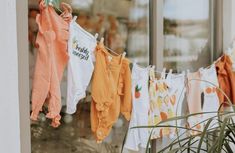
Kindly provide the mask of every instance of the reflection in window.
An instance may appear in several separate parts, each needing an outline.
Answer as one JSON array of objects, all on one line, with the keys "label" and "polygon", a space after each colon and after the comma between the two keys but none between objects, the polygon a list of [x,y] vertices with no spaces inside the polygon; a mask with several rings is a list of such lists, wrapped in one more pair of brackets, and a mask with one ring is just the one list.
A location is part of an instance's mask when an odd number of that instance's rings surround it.
[{"label": "reflection in window", "polygon": [[148,30],[149,2],[148,0],[136,0],[132,1],[122,0],[90,0],[86,1],[80,0],[72,0],[71,3],[74,10],[73,13],[78,16],[77,22],[84,28],[88,31],[94,34],[98,33],[100,37],[104,37],[106,46],[107,46],[118,53],[123,53],[121,52],[126,51],[129,58],[137,60],[140,64],[147,65],[149,61],[149,37]]},{"label": "reflection in window", "polygon": [[169,69],[172,68],[177,71],[181,71],[187,69],[195,70],[200,67],[207,65],[211,62],[210,60],[212,55],[211,55],[209,43],[210,41],[210,30],[209,25],[210,27],[209,12],[209,0],[164,0],[164,46],[164,66]]}]

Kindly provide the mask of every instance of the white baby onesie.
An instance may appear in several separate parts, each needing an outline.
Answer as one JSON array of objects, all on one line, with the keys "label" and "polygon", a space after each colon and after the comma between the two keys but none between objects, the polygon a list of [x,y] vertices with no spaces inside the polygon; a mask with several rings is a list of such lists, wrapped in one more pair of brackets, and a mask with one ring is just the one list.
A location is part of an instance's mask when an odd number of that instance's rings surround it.
[{"label": "white baby onesie", "polygon": [[168,74],[166,79],[168,87],[169,87],[169,91],[171,96],[171,100],[174,105],[173,104],[174,110],[174,111],[177,115],[178,116],[182,115],[182,105],[185,95],[185,90],[186,92],[185,85],[185,74],[184,72],[180,74],[174,74],[170,73]]},{"label": "white baby onesie", "polygon": [[[201,89],[204,94],[204,100],[202,100],[202,105],[201,103],[202,108],[202,112],[211,112],[218,111],[220,105],[218,96],[216,91],[216,87],[214,86],[219,86],[215,65],[213,64],[210,68],[206,69],[202,69],[200,70],[201,76]],[[210,113],[208,114],[203,114],[203,120],[205,120],[212,117],[217,115],[217,113]],[[210,124],[209,128],[212,128],[218,126],[218,124],[216,124],[216,118],[214,118],[214,119]],[[206,122],[203,123],[206,124]],[[207,81],[209,82],[204,82]]]},{"label": "white baby onesie", "polygon": [[[170,100],[172,108],[173,108],[174,116],[182,116],[182,112],[183,102],[185,95],[185,90],[186,92],[185,85],[185,72],[184,72],[180,74],[175,74],[169,73],[167,76],[166,81],[170,95]],[[170,136],[173,137],[175,136],[175,128],[171,128],[171,132]],[[178,120],[177,122],[177,126],[182,126],[182,121]],[[172,126],[176,126],[176,122],[174,121],[172,121],[171,124]]]},{"label": "white baby onesie", "polygon": [[131,129],[131,127],[142,126],[147,126],[148,124],[148,113],[150,108],[149,103],[148,80],[149,82],[149,68],[142,68],[138,66],[138,65],[134,63],[133,65],[132,72],[132,102],[133,106],[131,118],[129,126],[129,128],[124,148],[135,151],[139,151],[140,147],[142,148],[146,148],[149,136],[149,132],[148,128],[141,128]]},{"label": "white baby onesie", "polygon": [[72,20],[70,24],[70,37],[68,43],[68,51],[69,57],[67,77],[68,77],[67,94],[67,108],[66,112],[70,114],[72,114],[76,112],[76,106],[79,101],[80,100],[86,96],[86,90],[90,82],[94,68],[92,60],[92,55],[95,49],[97,42],[95,37],[86,31],[75,22],[76,17]]}]

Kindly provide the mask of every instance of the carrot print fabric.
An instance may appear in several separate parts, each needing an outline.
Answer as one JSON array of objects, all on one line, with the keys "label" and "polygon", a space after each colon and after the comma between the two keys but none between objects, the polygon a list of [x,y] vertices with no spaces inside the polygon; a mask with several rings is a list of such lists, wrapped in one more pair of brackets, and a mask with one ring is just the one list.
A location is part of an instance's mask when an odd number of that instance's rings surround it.
[{"label": "carrot print fabric", "polygon": [[[173,99],[170,94],[165,77],[165,76],[160,79],[159,80],[155,78],[155,73],[153,68],[151,68],[150,71],[150,84],[149,88],[150,100],[150,104],[149,121],[148,125],[155,125],[162,121],[167,120],[165,119],[171,118],[175,116],[173,104],[174,104]],[[168,127],[164,127],[166,128],[154,128],[151,138],[153,139],[160,138],[164,136],[168,136],[172,133],[172,129]],[[170,123],[164,123],[164,125],[170,125]]]}]

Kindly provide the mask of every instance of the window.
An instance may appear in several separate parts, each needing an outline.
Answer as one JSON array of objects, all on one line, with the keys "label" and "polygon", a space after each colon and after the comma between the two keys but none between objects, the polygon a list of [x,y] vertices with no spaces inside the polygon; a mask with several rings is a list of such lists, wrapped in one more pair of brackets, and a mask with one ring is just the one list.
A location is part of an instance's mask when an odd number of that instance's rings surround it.
[{"label": "window", "polygon": [[[174,72],[181,72],[188,69],[192,71],[196,71],[201,67],[205,67],[209,65],[218,57],[221,52],[222,32],[222,24],[221,15],[222,17],[221,1],[215,0],[159,0],[155,1],[151,1],[152,5],[151,9],[152,13],[152,21],[150,25],[151,30],[151,42],[150,44],[152,53],[150,52],[152,59],[152,63],[156,65],[157,68],[160,72],[164,67],[168,70],[172,68]],[[162,140],[153,141],[152,148],[152,152],[155,152],[171,142],[170,139],[166,139]]]},{"label": "window", "polygon": [[163,57],[164,67],[169,69],[171,68],[177,71],[182,71],[188,69],[196,70],[201,66],[205,66],[211,64],[211,59],[212,53],[210,50],[210,34],[211,30],[210,23],[210,11],[209,0],[164,0],[164,7],[163,11],[164,25],[164,59]]},{"label": "window", "polygon": [[168,69],[172,69],[176,72],[180,72],[184,70],[189,69],[193,71],[203,66],[207,66],[212,62],[215,57],[214,44],[214,35],[215,37],[214,28],[215,18],[214,11],[216,0],[161,0],[156,3],[156,18],[157,25],[152,24],[156,30],[155,40],[152,41],[158,42],[153,52],[157,52],[154,63],[156,63],[159,70],[160,70],[164,67]]}]

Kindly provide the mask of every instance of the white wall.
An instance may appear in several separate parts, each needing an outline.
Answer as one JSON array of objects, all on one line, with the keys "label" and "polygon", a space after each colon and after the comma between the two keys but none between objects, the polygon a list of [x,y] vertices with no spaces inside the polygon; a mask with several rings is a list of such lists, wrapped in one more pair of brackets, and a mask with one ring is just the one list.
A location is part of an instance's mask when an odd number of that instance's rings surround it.
[{"label": "white wall", "polygon": [[27,92],[27,77],[23,78],[23,73],[28,74],[25,68],[28,67],[27,62],[28,51],[27,46],[27,6],[27,1],[11,0],[1,0],[0,11],[0,54],[0,105],[0,153],[30,153],[30,139],[29,122],[27,112],[29,114],[27,102],[25,96]]},{"label": "white wall", "polygon": [[0,130],[0,152],[4,153],[7,152],[11,153],[15,153],[19,152],[20,148],[20,140],[19,107],[19,103],[18,80],[18,63],[17,50],[16,27],[16,10],[15,5],[16,7],[15,1],[9,0],[11,1],[1,1],[0,10],[0,18],[1,22],[0,27],[0,46],[1,50],[0,63],[0,68],[1,72],[0,77],[0,118],[1,123]]}]

